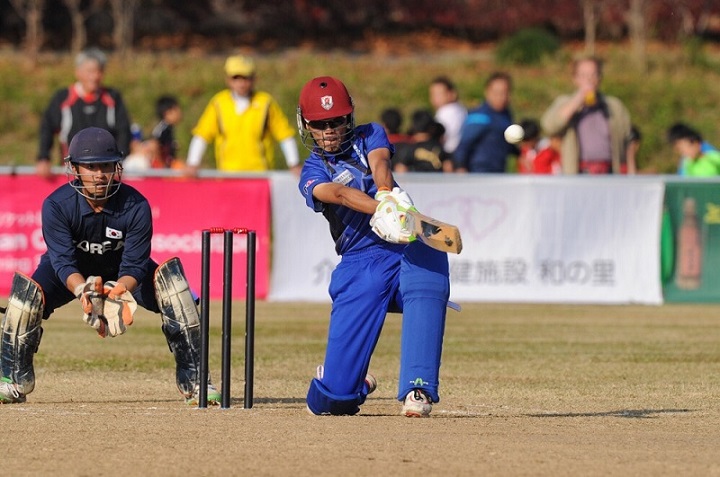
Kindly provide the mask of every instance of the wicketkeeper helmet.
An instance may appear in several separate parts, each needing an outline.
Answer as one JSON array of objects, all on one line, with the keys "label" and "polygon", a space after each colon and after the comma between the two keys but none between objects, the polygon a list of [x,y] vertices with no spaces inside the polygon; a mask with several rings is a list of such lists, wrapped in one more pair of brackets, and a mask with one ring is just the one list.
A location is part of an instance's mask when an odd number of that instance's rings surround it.
[{"label": "wicketkeeper helmet", "polygon": [[118,150],[116,142],[111,133],[104,129],[96,127],[89,127],[78,132],[72,139],[69,146],[68,155],[64,160],[74,163],[96,163],[119,162],[123,159],[122,153]]},{"label": "wicketkeeper helmet", "polygon": [[[65,158],[66,170],[70,184],[83,196],[90,199],[106,199],[117,192],[121,183],[123,154],[119,150],[115,140],[111,133],[104,129],[95,127],[89,127],[78,132],[72,139],[69,146],[68,154]],[[115,169],[109,175],[109,182],[102,195],[89,194],[77,167],[78,165],[101,164],[103,163],[115,163]]]}]

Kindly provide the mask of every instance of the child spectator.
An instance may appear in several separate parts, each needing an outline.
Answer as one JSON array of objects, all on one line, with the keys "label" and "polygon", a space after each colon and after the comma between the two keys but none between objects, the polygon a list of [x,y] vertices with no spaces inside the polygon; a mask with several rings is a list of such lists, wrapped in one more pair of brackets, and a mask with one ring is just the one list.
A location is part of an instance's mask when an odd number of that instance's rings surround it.
[{"label": "child spectator", "polygon": [[707,177],[720,175],[720,153],[716,150],[704,150],[702,137],[699,132],[686,125],[676,124],[667,130],[668,139],[676,153],[680,156],[679,174],[683,176],[694,177]]},{"label": "child spectator", "polygon": [[637,153],[639,149],[642,138],[642,134],[636,125],[631,125],[630,134],[627,141],[626,153],[626,157],[625,161],[621,161],[620,170],[621,174],[628,174],[632,175],[636,173],[637,169]]},{"label": "child spectator", "polygon": [[562,135],[555,135],[541,141],[540,151],[536,155],[533,165],[533,174],[562,174],[562,169],[560,152],[562,144]]},{"label": "child spectator", "polygon": [[393,145],[402,143],[406,143],[411,141],[410,135],[401,133],[401,127],[403,119],[400,111],[396,108],[387,108],[382,111],[380,119],[383,126],[384,127],[389,140]]},{"label": "child spectator", "polygon": [[533,173],[535,159],[539,151],[540,135],[540,128],[538,120],[526,118],[520,121],[519,125],[522,127],[524,132],[523,139],[520,144],[520,152],[518,158],[518,173],[523,174],[529,174]]},{"label": "child spectator", "polygon": [[562,136],[555,136],[548,138],[541,138],[539,122],[534,119],[526,118],[519,122],[524,131],[524,137],[520,144],[520,152],[518,160],[518,172],[522,174],[561,174],[560,151]]},{"label": "child spectator", "polygon": [[151,164],[153,168],[170,168],[181,167],[176,157],[178,148],[174,133],[174,126],[179,123],[182,118],[182,110],[176,97],[169,95],[165,95],[158,98],[156,102],[156,114],[159,121],[152,131],[152,135],[155,145],[151,147],[152,159]]},{"label": "child spectator", "polygon": [[435,172],[452,171],[452,162],[450,156],[444,150],[441,140],[445,131],[443,126],[434,120],[432,113],[426,110],[416,110],[412,116],[412,125],[410,131],[412,141],[397,150],[393,159],[393,170],[397,172]]}]

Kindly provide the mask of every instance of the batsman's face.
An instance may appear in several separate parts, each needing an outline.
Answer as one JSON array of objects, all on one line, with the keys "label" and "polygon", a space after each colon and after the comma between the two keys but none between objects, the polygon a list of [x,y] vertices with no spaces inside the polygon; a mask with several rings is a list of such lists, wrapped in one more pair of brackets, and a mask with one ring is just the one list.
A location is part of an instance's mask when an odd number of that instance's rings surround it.
[{"label": "batsman's face", "polygon": [[108,197],[109,189],[115,178],[117,162],[106,162],[104,163],[78,164],[73,167],[75,167],[76,175],[82,184],[86,197],[99,199]]},{"label": "batsman's face", "polygon": [[341,149],[341,145],[348,132],[348,122],[346,116],[342,116],[328,119],[313,121],[306,121],[306,126],[318,146],[327,152],[336,152]]}]

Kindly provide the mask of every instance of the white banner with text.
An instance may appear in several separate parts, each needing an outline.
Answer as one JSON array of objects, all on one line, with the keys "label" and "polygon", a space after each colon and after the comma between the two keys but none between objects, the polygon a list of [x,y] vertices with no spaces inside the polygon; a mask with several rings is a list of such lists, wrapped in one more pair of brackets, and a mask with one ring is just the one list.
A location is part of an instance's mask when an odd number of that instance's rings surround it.
[{"label": "white banner with text", "polygon": [[[441,174],[406,174],[395,177],[408,192],[421,212],[460,227],[464,248],[460,255],[449,255],[451,274],[451,300],[461,302],[540,302],[553,303],[662,304],[659,256],[660,225],[664,187],[662,178],[520,176],[454,175],[451,180]],[[273,259],[269,300],[280,301],[329,301],[327,290],[332,271],[338,260],[325,218],[308,208],[298,190],[297,179],[288,175],[272,175]]]}]

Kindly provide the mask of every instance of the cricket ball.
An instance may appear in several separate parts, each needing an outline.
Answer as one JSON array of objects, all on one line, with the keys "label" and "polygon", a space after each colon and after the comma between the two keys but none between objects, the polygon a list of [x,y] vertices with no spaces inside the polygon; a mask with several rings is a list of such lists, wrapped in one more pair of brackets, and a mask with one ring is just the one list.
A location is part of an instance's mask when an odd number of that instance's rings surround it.
[{"label": "cricket ball", "polygon": [[520,125],[516,124],[512,124],[505,129],[504,133],[504,137],[507,142],[511,144],[516,144],[520,142],[524,137],[524,130]]}]

